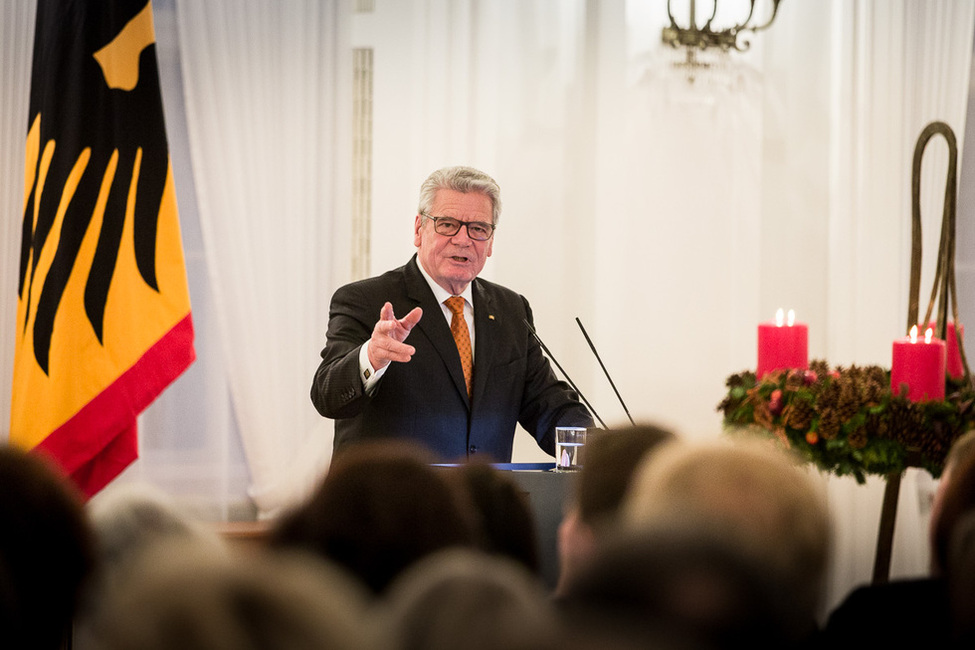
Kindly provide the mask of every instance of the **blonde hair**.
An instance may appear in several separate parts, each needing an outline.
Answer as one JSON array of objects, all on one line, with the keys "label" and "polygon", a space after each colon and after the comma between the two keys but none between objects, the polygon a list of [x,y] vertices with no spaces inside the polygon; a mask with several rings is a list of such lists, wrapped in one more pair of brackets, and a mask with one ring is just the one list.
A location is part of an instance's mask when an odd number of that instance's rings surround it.
[{"label": "blonde hair", "polygon": [[824,490],[797,464],[797,460],[769,441],[737,438],[706,443],[673,442],[662,446],[638,468],[624,505],[623,520],[629,528],[651,527],[660,524],[695,524],[726,539],[741,551],[780,573],[790,587],[806,593],[806,606],[816,608],[825,576],[830,536],[830,523]]}]

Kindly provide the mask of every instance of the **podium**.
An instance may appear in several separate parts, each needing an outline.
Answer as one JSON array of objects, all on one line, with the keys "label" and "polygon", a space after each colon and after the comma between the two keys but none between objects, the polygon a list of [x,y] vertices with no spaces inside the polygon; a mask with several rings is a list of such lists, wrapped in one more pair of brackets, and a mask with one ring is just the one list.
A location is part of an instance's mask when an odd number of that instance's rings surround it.
[{"label": "podium", "polygon": [[495,466],[509,474],[528,496],[535,518],[536,533],[538,541],[542,578],[546,586],[552,589],[557,584],[559,573],[559,561],[557,543],[557,534],[565,508],[571,500],[577,472],[554,472],[555,463],[509,463]]},{"label": "podium", "polygon": [[[501,470],[515,482],[527,496],[534,515],[542,581],[550,590],[557,584],[559,573],[559,564],[557,542],[557,535],[565,507],[571,499],[576,472],[554,472],[555,463],[496,463],[491,466]],[[456,465],[439,465],[445,467],[456,467]]]}]

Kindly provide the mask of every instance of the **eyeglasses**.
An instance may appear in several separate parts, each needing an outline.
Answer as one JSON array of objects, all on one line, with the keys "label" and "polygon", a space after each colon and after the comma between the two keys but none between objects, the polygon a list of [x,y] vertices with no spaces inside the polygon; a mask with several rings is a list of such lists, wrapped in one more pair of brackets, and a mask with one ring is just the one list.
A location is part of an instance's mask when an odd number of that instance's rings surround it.
[{"label": "eyeglasses", "polygon": [[434,222],[434,230],[439,234],[450,237],[456,235],[462,226],[466,227],[469,238],[476,241],[485,241],[491,238],[496,227],[495,225],[488,223],[476,221],[472,222],[466,222],[455,219],[451,217],[438,216],[432,216],[424,212],[420,214]]}]

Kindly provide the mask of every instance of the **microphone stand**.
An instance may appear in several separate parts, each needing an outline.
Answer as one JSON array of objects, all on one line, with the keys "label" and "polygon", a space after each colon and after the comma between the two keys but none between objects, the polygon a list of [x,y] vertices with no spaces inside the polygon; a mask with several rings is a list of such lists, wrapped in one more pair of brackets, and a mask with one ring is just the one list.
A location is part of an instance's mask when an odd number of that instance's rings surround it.
[{"label": "microphone stand", "polygon": [[527,319],[522,319],[531,333],[540,345],[543,350],[553,362],[579,396],[583,402],[598,422],[599,422],[603,429],[607,428],[605,424],[595,411],[589,402],[568,375],[541,339],[532,325]]},{"label": "microphone stand", "polygon": [[578,317],[576,317],[576,321],[584,336],[588,344],[600,365],[604,373],[615,393],[617,398],[622,406],[631,424],[635,426],[635,423],[619,392],[608,371],[602,361],[596,349],[589,336]]}]

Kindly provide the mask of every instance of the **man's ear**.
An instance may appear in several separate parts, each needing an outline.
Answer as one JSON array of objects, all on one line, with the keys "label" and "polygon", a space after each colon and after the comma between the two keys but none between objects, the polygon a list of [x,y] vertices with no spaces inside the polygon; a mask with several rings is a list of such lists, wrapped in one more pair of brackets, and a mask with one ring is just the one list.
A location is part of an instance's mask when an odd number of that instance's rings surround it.
[{"label": "man's ear", "polygon": [[417,214],[415,218],[414,231],[414,246],[419,247],[421,243],[421,239],[420,230],[422,223],[422,215]]}]

